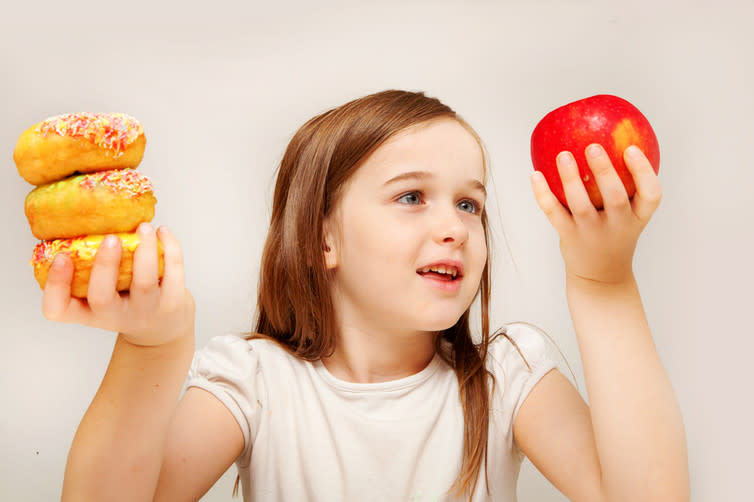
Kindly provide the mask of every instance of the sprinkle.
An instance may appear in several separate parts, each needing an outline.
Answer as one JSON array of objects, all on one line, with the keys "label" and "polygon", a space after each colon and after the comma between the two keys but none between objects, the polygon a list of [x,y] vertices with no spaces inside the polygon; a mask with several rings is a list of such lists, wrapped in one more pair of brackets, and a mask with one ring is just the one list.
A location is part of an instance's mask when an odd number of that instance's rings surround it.
[{"label": "sprinkle", "polygon": [[[51,263],[55,256],[59,253],[63,252],[69,255],[74,262],[78,260],[85,261],[93,259],[97,251],[105,236],[103,235],[87,235],[76,237],[41,241],[35,246],[30,264],[36,267],[44,263]],[[117,235],[121,240],[124,251],[131,253],[137,248],[140,240],[134,233],[118,233]]]},{"label": "sprinkle", "polygon": [[72,246],[73,240],[69,238],[67,239],[60,239],[48,241],[43,241],[37,244],[34,249],[32,259],[30,263],[34,265],[50,261],[54,258],[54,256],[60,252],[70,251]]},{"label": "sprinkle", "polygon": [[114,170],[102,171],[81,176],[80,187],[92,190],[99,186],[104,186],[113,192],[132,198],[137,197],[146,193],[153,193],[153,185],[150,179],[146,176],[133,169],[123,169],[121,170]]},{"label": "sprinkle", "polygon": [[45,136],[50,133],[77,138],[85,138],[100,147],[117,152],[115,156],[120,156],[126,148],[144,133],[142,125],[134,118],[122,113],[94,113],[83,112],[55,116],[47,119],[39,124],[37,131]]}]

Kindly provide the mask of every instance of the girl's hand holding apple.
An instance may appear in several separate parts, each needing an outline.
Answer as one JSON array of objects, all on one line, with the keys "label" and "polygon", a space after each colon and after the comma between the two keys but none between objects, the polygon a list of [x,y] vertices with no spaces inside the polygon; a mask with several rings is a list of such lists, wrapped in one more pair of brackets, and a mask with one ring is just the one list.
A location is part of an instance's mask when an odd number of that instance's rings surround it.
[{"label": "girl's hand holding apple", "polygon": [[604,209],[598,210],[592,203],[580,176],[573,154],[567,151],[561,152],[557,157],[557,165],[570,212],[551,191],[541,172],[535,171],[531,176],[532,187],[538,204],[560,236],[560,247],[565,263],[567,277],[607,284],[621,283],[633,278],[632,261],[638,237],[659,205],[662,191],[656,172],[643,152],[635,146],[628,147],[623,154],[626,165],[636,185],[636,194],[629,200],[625,187],[603,147],[598,144],[591,144],[585,151],[587,161],[604,200]]}]

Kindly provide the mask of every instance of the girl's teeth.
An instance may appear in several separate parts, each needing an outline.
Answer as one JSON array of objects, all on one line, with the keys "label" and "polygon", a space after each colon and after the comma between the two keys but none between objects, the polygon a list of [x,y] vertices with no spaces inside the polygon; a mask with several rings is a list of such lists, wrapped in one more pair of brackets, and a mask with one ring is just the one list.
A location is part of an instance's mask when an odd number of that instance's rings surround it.
[{"label": "girl's teeth", "polygon": [[452,267],[438,266],[428,266],[421,269],[421,273],[435,272],[441,274],[451,275],[454,279],[458,273],[457,269]]}]

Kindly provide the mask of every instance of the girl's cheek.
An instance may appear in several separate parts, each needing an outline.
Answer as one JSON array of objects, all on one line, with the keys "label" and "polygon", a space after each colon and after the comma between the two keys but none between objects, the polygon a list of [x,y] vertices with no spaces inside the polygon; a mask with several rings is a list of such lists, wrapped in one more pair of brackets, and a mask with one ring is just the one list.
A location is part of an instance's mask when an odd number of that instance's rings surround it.
[{"label": "girl's cheek", "polygon": [[477,256],[483,267],[486,261],[487,257],[487,244],[483,230],[474,238],[477,243],[475,246],[475,250],[474,254]]}]

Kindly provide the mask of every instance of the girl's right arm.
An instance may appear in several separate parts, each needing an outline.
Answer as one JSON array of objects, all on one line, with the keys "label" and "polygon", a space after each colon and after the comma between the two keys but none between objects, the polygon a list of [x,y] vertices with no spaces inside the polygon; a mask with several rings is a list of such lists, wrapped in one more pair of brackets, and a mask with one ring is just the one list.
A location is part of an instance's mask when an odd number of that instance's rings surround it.
[{"label": "girl's right arm", "polygon": [[87,302],[71,297],[69,288],[74,269],[69,258],[58,259],[49,274],[43,297],[43,314],[50,320],[80,324],[119,332],[111,360],[102,382],[74,437],[66,467],[62,500],[171,500],[198,499],[223,473],[243,449],[243,434],[229,411],[213,395],[197,389],[190,388],[178,406],[178,399],[194,352],[194,300],[185,286],[181,249],[175,237],[163,227],[158,231],[164,250],[164,277],[158,282],[157,238],[149,223],[139,227],[141,242],[134,255],[133,277],[129,293],[119,294],[115,288],[121,254],[118,238],[111,247],[103,243],[96,255],[90,278]]}]

